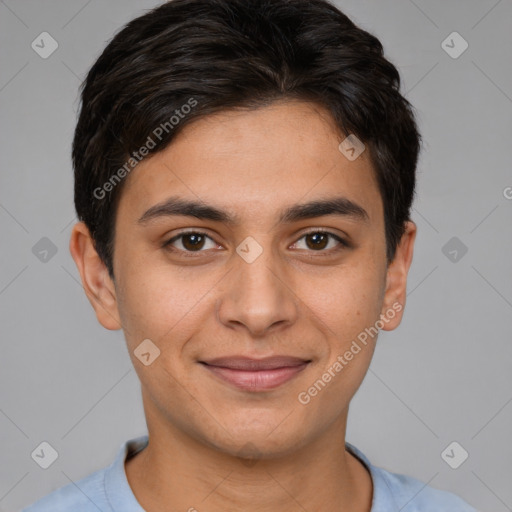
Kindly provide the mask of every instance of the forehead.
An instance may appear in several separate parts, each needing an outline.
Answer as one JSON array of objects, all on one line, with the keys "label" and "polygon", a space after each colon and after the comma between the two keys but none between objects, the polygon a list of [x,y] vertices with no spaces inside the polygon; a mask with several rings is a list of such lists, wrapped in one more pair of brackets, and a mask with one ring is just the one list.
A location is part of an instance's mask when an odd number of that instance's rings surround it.
[{"label": "forehead", "polygon": [[340,151],[338,146],[345,137],[338,129],[329,113],[319,105],[296,101],[287,101],[252,110],[230,110],[203,117],[186,126],[166,149],[140,162],[127,178],[119,206],[130,203],[130,210],[141,213],[172,195],[200,201],[230,210],[238,220],[245,215],[262,217],[267,213],[283,210],[281,206],[307,202],[320,197],[343,195],[364,206],[371,217],[381,214],[382,205],[368,151],[364,151],[356,160],[350,161]]}]

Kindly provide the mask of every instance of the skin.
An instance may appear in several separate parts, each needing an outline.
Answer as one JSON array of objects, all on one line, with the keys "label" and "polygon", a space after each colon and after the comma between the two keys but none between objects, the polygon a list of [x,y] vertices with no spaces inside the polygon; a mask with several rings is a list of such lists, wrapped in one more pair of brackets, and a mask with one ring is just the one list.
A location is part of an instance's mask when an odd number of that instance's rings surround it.
[{"label": "skin", "polygon": [[[138,501],[147,510],[249,511],[345,510],[370,512],[373,488],[366,466],[344,449],[348,406],[368,370],[377,337],[373,339],[305,406],[296,397],[311,387],[364,330],[399,303],[403,306],[382,328],[390,331],[399,325],[405,304],[407,275],[412,259],[416,225],[409,221],[392,263],[387,265],[383,206],[367,150],[351,162],[337,148],[343,138],[328,113],[318,105],[297,101],[283,101],[252,111],[227,111],[203,118],[185,127],[168,148],[145,160],[126,178],[115,223],[114,282],[98,256],[84,223],[74,225],[69,248],[81,275],[83,286],[100,322],[107,330],[123,328],[131,359],[139,376],[150,441],[147,448],[125,463],[128,480]],[[234,354],[258,358],[285,354],[311,360],[304,370],[278,388],[264,392],[243,391],[221,381],[197,361]],[[162,216],[143,223],[137,221],[146,210],[172,196],[203,202],[240,217],[235,225],[183,216]],[[328,215],[279,224],[279,212],[295,203],[343,196],[360,205],[368,214],[367,221],[345,215]],[[141,363],[133,352],[148,337],[162,352],[148,367]],[[209,235],[197,251],[186,236],[164,249],[162,244],[190,227]],[[264,252],[249,264],[235,250],[250,235]],[[329,237],[319,250],[305,234],[316,229],[326,230],[350,242],[349,248]]]}]

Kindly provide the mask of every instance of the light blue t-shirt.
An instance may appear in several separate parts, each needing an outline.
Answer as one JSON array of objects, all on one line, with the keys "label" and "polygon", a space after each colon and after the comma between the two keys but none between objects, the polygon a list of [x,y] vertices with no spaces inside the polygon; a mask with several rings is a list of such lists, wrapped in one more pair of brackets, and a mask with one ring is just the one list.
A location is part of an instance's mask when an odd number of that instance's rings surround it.
[{"label": "light blue t-shirt", "polygon": [[[136,499],[129,485],[124,468],[125,460],[145,448],[148,442],[148,435],[127,441],[123,444],[114,462],[108,467],[91,474],[83,479],[55,491],[22,511],[28,512],[145,512]],[[435,489],[414,478],[390,472],[372,465],[364,454],[351,444],[346,442],[346,448],[369,469],[373,482],[373,496],[371,512],[478,512],[452,493]]]}]

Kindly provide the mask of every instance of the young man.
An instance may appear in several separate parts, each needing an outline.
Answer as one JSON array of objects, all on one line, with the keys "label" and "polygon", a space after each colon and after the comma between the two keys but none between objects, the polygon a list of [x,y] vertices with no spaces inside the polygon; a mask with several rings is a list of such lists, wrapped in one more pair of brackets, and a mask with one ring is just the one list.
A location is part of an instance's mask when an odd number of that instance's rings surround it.
[{"label": "young man", "polygon": [[76,210],[81,221],[74,226],[69,247],[99,322],[107,329],[123,329],[131,358],[140,379],[149,435],[127,442],[112,465],[47,496],[26,511],[151,511],[341,511],[362,512],[407,511],[465,512],[475,510],[454,495],[428,487],[417,480],[377,468],[345,438],[349,404],[369,368],[379,329],[392,330],[399,325],[405,306],[407,274],[412,260],[416,226],[409,220],[420,140],[411,106],[399,93],[399,73],[384,57],[381,43],[324,0],[173,0],[129,23],[109,44],[87,75],[73,146]]}]

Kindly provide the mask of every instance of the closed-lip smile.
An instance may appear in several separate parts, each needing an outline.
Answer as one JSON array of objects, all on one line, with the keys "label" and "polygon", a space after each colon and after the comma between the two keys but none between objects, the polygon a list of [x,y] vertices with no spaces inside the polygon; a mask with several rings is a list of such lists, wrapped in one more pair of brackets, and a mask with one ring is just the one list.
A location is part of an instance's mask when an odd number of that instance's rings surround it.
[{"label": "closed-lip smile", "polygon": [[229,357],[221,357],[200,362],[204,367],[222,380],[242,390],[255,392],[271,390],[280,386],[292,379],[297,374],[304,370],[311,361],[297,357],[287,356],[275,356],[258,359],[242,356],[233,356]]}]

